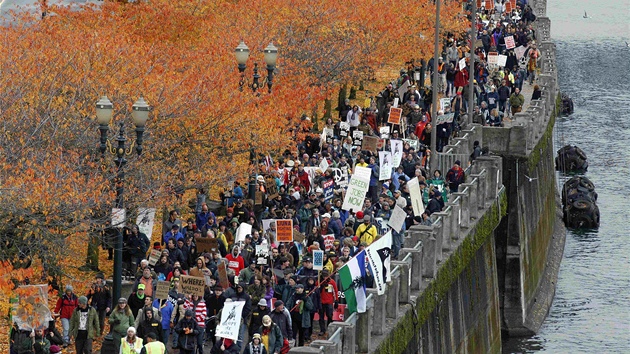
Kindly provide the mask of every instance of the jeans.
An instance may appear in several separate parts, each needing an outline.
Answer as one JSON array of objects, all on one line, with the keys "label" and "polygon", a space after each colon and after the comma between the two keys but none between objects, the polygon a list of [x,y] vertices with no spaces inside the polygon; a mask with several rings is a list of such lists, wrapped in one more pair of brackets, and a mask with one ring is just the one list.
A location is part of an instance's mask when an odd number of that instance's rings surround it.
[{"label": "jeans", "polygon": [[245,334],[248,330],[246,325],[242,319],[238,336],[238,340],[235,344],[238,346],[239,350],[239,352],[243,349],[246,344],[244,341],[245,337],[244,339]]},{"label": "jeans", "polygon": [[506,100],[503,100],[499,99],[499,112],[505,112],[506,102]]},{"label": "jeans", "polygon": [[402,248],[403,242],[403,236],[404,232],[398,233],[400,232],[392,231],[393,240],[392,251],[392,257],[393,259],[397,259],[399,255],[400,249]]},{"label": "jeans", "polygon": [[63,339],[65,343],[69,343],[69,319],[63,318],[61,318],[62,330]]},{"label": "jeans", "polygon": [[455,94],[454,81],[448,80],[447,81],[447,82],[445,94],[448,97],[450,97],[454,95]]},{"label": "jeans", "polygon": [[99,310],[97,308],[98,319],[99,317],[100,332],[100,334],[101,336],[104,330],[104,323],[106,315],[106,313],[105,309]]},{"label": "jeans", "polygon": [[163,338],[162,343],[164,343],[166,346],[168,343],[168,341],[170,333],[170,327],[169,329],[168,325],[166,329],[163,329],[163,333],[162,334]]},{"label": "jeans", "polygon": [[[321,304],[321,307],[319,311],[319,320],[320,332],[327,332],[327,326],[332,322],[333,314],[333,304]],[[327,318],[325,321],[324,316],[325,314]]]},{"label": "jeans", "polygon": [[204,352],[205,333],[205,327],[199,327],[199,332],[197,336],[197,348],[196,352],[200,354],[203,354]]}]

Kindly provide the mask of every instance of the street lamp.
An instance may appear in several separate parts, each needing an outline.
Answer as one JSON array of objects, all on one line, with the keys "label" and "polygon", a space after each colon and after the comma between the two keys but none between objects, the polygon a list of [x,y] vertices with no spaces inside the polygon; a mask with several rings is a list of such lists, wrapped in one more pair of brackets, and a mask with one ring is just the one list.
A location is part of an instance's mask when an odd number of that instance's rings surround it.
[{"label": "street lamp", "polygon": [[[244,86],[250,87],[255,94],[261,85],[260,80],[261,77],[258,72],[258,63],[254,63],[253,74],[253,82],[250,84],[246,84],[245,73],[247,61],[249,57],[250,50],[246,44],[241,40],[235,51],[235,55],[237,62],[240,75],[239,88],[242,92]],[[273,45],[273,43],[270,43],[263,51],[265,64],[266,62],[267,76],[262,84],[262,85],[267,84],[268,92],[271,93],[273,82],[273,74],[276,68],[276,64],[278,56],[278,48]]]},{"label": "street lamp", "polygon": [[[124,122],[119,122],[119,131],[115,140],[116,144],[115,147],[107,137],[109,129],[109,125],[113,116],[113,103],[104,95],[96,104],[96,115],[100,133],[100,147],[101,157],[104,159],[106,151],[115,156],[114,161],[117,168],[117,174],[115,182],[116,190],[116,195],[115,208],[121,211],[124,207],[123,197],[124,189],[124,167],[127,161],[125,157],[132,154],[134,146],[138,155],[142,154],[142,147],[144,128],[149,117],[150,107],[141,96],[132,106],[132,118],[133,122],[136,127],[136,138],[127,148],[124,127]],[[114,252],[113,298],[116,302],[121,295],[122,279],[122,258],[123,238],[121,230],[123,225],[119,225]]]}]

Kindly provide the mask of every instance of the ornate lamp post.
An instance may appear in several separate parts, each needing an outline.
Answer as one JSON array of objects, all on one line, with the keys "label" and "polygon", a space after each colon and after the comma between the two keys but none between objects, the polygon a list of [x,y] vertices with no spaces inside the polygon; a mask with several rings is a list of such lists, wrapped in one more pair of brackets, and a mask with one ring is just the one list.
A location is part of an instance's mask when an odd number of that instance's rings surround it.
[{"label": "ornate lamp post", "polygon": [[[126,143],[127,139],[124,130],[124,122],[119,122],[119,131],[117,136],[114,140],[115,144],[107,138],[110,123],[113,116],[113,103],[104,95],[96,104],[96,114],[99,125],[100,137],[100,147],[101,157],[104,159],[106,151],[115,156],[114,161],[117,168],[117,174],[115,182],[116,192],[115,208],[122,212],[124,205],[123,197],[124,189],[124,167],[127,162],[125,157],[132,154],[134,146],[138,155],[142,154],[142,147],[144,128],[149,116],[150,106],[146,103],[142,97],[137,100],[132,107],[132,118],[133,122],[136,127],[136,139],[127,148]],[[118,228],[118,233],[115,244],[114,251],[113,300],[117,301],[121,294],[122,280],[122,258],[123,238],[121,230],[124,224],[111,225]]]},{"label": "ornate lamp post", "polygon": [[[242,40],[235,50],[235,55],[237,62],[240,75],[239,88],[242,92],[244,86],[250,87],[255,94],[261,85],[260,81],[261,77],[259,73],[258,63],[254,63],[253,74],[253,79],[252,83],[246,83],[245,73],[247,61],[249,57],[250,51],[247,45]],[[271,42],[263,51],[264,55],[264,60],[266,64],[267,74],[262,85],[266,84],[268,88],[268,93],[271,93],[273,82],[273,74],[275,69],[278,56],[278,48],[273,45]]]}]

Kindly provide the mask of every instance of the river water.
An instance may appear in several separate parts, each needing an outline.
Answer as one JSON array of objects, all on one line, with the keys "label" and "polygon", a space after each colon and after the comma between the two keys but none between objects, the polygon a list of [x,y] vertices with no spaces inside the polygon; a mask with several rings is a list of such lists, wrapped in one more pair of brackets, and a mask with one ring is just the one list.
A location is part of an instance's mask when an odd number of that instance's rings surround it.
[{"label": "river water", "polygon": [[[589,162],[589,170],[585,174],[596,186],[601,217],[600,229],[591,231],[568,231],[555,297],[548,316],[538,334],[529,338],[504,340],[503,353],[630,353],[630,218],[630,206],[628,202],[630,188],[624,178],[630,177],[630,50],[625,41],[630,42],[630,0],[547,0],[547,16],[551,19],[552,37],[557,46],[557,63],[561,90],[572,97],[575,105],[575,113],[569,117],[560,119],[556,122],[555,141],[556,149],[567,144],[578,145],[586,152]],[[559,187],[566,178],[558,175]],[[590,18],[583,18],[585,10]]]}]

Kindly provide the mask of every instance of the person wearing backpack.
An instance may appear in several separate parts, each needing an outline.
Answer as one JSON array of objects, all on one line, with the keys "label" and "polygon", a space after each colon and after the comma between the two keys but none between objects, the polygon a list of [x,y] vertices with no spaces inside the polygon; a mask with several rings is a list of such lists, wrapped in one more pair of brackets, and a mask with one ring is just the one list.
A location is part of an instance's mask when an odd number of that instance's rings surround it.
[{"label": "person wearing backpack", "polygon": [[450,192],[453,193],[458,192],[458,188],[460,184],[464,182],[464,175],[465,177],[464,170],[460,167],[461,163],[458,159],[454,164],[452,168],[447,172],[446,177],[446,181],[449,185]]}]

